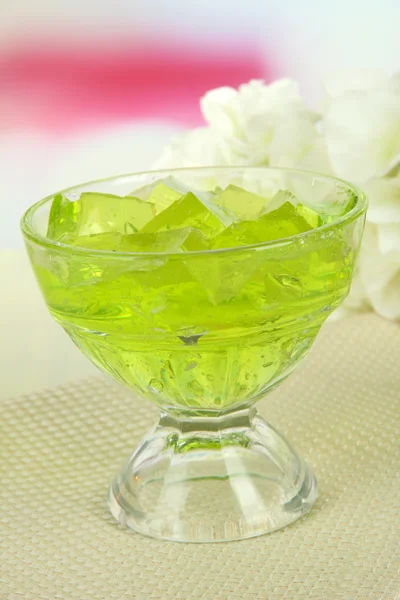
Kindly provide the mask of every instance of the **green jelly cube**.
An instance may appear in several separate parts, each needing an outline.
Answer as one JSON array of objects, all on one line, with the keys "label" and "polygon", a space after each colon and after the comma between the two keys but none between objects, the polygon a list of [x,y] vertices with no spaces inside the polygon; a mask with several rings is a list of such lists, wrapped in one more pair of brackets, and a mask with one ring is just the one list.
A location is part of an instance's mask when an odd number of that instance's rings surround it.
[{"label": "green jelly cube", "polygon": [[186,239],[181,246],[182,250],[187,251],[204,251],[209,249],[210,245],[209,241],[200,231],[196,229],[192,229],[190,233]]},{"label": "green jelly cube", "polygon": [[309,207],[305,205],[298,203],[296,206],[296,210],[298,214],[305,219],[311,228],[316,228],[323,224],[323,221],[321,215]]},{"label": "green jelly cube", "polygon": [[[175,285],[183,282],[194,281],[182,260],[170,261],[169,253],[173,255],[181,253],[181,245],[190,234],[192,230],[189,228],[152,234],[140,233],[125,235],[114,233],[108,233],[80,236],[74,239],[73,245],[87,249],[88,253],[82,257],[79,269],[71,269],[67,267],[62,275],[69,285],[86,285],[90,283],[115,279],[123,275],[131,279],[132,285],[136,282],[145,288],[156,288]],[[90,250],[105,250],[113,252],[131,252],[137,254],[117,262],[100,255],[90,254]],[[154,253],[161,253],[160,257],[146,256]]]},{"label": "green jelly cube", "polygon": [[121,197],[109,194],[104,194],[93,192],[83,192],[78,200],[71,202],[61,195],[55,196],[50,212],[48,228],[48,236],[56,240],[71,239],[78,236],[83,236],[109,232],[128,233],[134,232],[140,229],[153,218],[155,213],[154,206],[137,198],[127,197]]},{"label": "green jelly cube", "polygon": [[189,192],[155,217],[143,227],[142,231],[146,233],[153,233],[178,229],[180,228],[191,227],[195,228],[208,237],[214,236],[223,231],[227,223],[232,223],[230,216],[220,207],[203,202],[196,197],[193,193]]},{"label": "green jelly cube", "polygon": [[282,206],[287,202],[291,203],[294,206],[296,206],[298,202],[295,196],[288,190],[280,190],[266,203],[265,208],[262,214],[266,214],[276,210]]},{"label": "green jelly cube", "polygon": [[121,246],[122,235],[120,233],[110,232],[105,233],[93,234],[75,237],[68,242],[73,246],[96,250],[115,251],[119,250]]},{"label": "green jelly cube", "polygon": [[50,211],[48,224],[47,235],[50,239],[61,241],[76,232],[78,228],[80,210],[80,206],[75,203],[68,200],[61,194],[57,194],[53,199]]},{"label": "green jelly cube", "polygon": [[[150,196],[159,186],[163,186],[159,189],[167,188],[169,191],[177,193],[181,196],[190,191],[188,187],[183,184],[173,177],[168,175],[167,177],[157,180],[136,189],[132,191],[129,195],[134,196],[146,201],[150,200]],[[157,197],[157,193],[156,195],[153,197]]]},{"label": "green jelly cube", "polygon": [[69,243],[74,246],[95,250],[101,250],[117,252],[170,253],[178,253],[182,250],[192,251],[197,250],[207,250],[209,246],[205,237],[199,232],[190,228],[186,228],[177,230],[155,233],[156,234],[142,233],[136,233],[125,235],[113,232],[74,237]]},{"label": "green jelly cube", "polygon": [[123,236],[121,240],[121,250],[127,252],[165,253],[173,253],[180,252],[182,246],[192,231],[189,227],[168,231],[161,231],[154,233],[141,232]]},{"label": "green jelly cube", "polygon": [[245,220],[256,219],[262,213],[266,206],[267,200],[257,195],[247,191],[234,185],[229,185],[227,188],[217,195],[215,202],[219,205],[226,208],[236,215],[241,220]]},{"label": "green jelly cube", "polygon": [[[211,257],[206,254],[200,254],[196,257],[192,256],[186,261],[187,268],[191,274],[208,296],[209,301],[214,305],[230,300],[238,295],[242,289],[262,264],[264,260],[262,253],[251,251],[247,252],[243,250],[235,253],[227,252],[223,252],[215,254]],[[251,259],[249,253],[252,252]]]},{"label": "green jelly cube", "polygon": [[169,187],[163,183],[159,183],[153,190],[148,197],[148,201],[154,204],[156,208],[157,214],[169,207],[174,202],[182,197],[183,193],[175,190]]},{"label": "green jelly cube", "polygon": [[174,202],[183,196],[185,192],[178,191],[167,185],[163,182],[160,182],[156,185],[152,184],[139,189],[135,192],[131,193],[142,200],[150,202],[155,205],[157,214],[158,213],[167,208]]},{"label": "green jelly cube", "polygon": [[244,221],[233,224],[214,238],[211,243],[211,247],[215,249],[220,248],[228,248],[232,247],[256,244],[295,235],[312,229],[307,221],[297,213],[296,208],[289,202],[285,202],[281,207],[260,217],[255,221]]},{"label": "green jelly cube", "polygon": [[264,214],[269,213],[281,207],[285,202],[289,202],[296,207],[297,213],[307,221],[311,228],[319,227],[323,222],[319,213],[315,211],[310,207],[303,204],[299,203],[295,196],[288,190],[280,190],[267,204]]},{"label": "green jelly cube", "polygon": [[279,208],[268,213],[259,218],[256,223],[259,223],[259,229],[255,237],[261,241],[268,241],[296,235],[308,231],[313,228],[306,219],[297,212],[297,207],[293,205],[289,200]]},{"label": "green jelly cube", "polygon": [[[189,272],[185,264],[181,259],[175,261],[171,256],[167,256],[161,259],[160,264],[155,264],[154,259],[147,259],[150,261],[147,270],[140,265],[140,269],[134,269],[130,275],[143,289],[144,292],[152,288],[159,288],[168,287],[175,292],[178,285],[193,282],[193,278]],[[165,297],[159,300],[164,310],[168,310]],[[150,296],[148,302],[157,304],[158,300]]]},{"label": "green jelly cube", "polygon": [[[137,231],[142,229],[144,225],[152,219],[156,213],[154,204],[150,202],[145,202],[137,198],[125,197],[122,202],[119,203],[117,210],[121,212],[120,219],[120,223],[116,222],[116,230],[121,231],[120,227],[125,220],[124,229],[124,233],[130,233],[133,228]],[[127,221],[123,215],[124,211],[128,211],[131,216]]]},{"label": "green jelly cube", "polygon": [[189,188],[171,176],[167,177],[146,185],[135,190],[129,195],[134,196],[142,200],[150,202],[154,204],[156,209],[157,214],[170,206],[174,202],[190,191]]},{"label": "green jelly cube", "polygon": [[331,223],[347,213],[356,205],[357,198],[355,193],[344,189],[341,193],[341,201],[338,201],[338,191],[334,194],[329,194],[327,198],[324,199],[324,204],[318,207],[322,220],[323,224]]},{"label": "green jelly cube", "polygon": [[171,176],[161,179],[137,189],[128,195],[153,203],[155,205],[157,214],[169,207],[174,202],[183,196],[190,192],[194,193],[200,200],[207,203],[214,197],[214,193],[196,190],[177,180]]}]

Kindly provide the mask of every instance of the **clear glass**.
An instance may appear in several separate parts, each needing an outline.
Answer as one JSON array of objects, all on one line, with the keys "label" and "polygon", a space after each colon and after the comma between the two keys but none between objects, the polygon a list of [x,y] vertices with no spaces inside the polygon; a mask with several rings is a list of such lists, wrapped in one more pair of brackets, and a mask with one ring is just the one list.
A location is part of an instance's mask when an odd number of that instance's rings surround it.
[{"label": "clear glass", "polygon": [[254,404],[286,378],[306,355],[324,321],[348,293],[364,226],[366,199],[361,192],[346,182],[312,173],[287,169],[220,167],[141,173],[89,183],[64,191],[72,200],[85,190],[123,195],[171,175],[196,190],[210,190],[232,184],[270,198],[280,189],[291,190],[297,198],[320,211],[339,214],[351,197],[354,206],[348,213],[306,233],[258,245],[202,252],[144,254],[89,250],[51,241],[46,235],[52,196],[32,206],[22,219],[22,229],[32,266],[51,314],[83,352],[98,367],[142,397],[160,406],[160,419],[154,430],[145,437],[112,483],[109,494],[110,511],[120,523],[146,535],[175,541],[200,542],[236,540],[260,535],[286,526],[310,510],[317,496],[317,485],[311,470],[290,444],[257,413]]}]

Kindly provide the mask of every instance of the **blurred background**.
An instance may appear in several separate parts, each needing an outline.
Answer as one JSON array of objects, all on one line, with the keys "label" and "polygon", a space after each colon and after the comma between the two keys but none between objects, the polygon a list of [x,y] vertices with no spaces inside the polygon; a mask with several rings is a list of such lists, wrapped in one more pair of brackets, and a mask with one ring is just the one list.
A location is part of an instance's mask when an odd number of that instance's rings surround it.
[{"label": "blurred background", "polygon": [[262,78],[267,81],[284,76],[296,77],[309,103],[317,105],[321,82],[331,71],[346,67],[373,67],[396,68],[400,54],[400,39],[396,24],[400,22],[400,3],[396,0],[366,1],[264,0],[115,0],[0,0],[0,153],[1,165],[0,194],[2,206],[0,237],[2,249],[22,246],[17,223],[23,210],[46,194],[84,180],[148,168],[159,155],[171,135],[183,128],[202,124],[198,100],[206,90],[223,85],[236,86],[253,78]]}]

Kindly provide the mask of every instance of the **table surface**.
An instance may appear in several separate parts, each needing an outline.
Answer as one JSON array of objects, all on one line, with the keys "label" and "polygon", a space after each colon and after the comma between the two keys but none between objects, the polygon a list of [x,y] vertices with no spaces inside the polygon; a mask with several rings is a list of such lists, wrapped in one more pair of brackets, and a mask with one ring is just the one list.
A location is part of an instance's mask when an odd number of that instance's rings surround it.
[{"label": "table surface", "polygon": [[22,252],[0,253],[1,299],[1,373],[0,466],[2,470],[0,492],[0,523],[3,553],[0,563],[0,600],[118,600],[127,599],[242,600],[309,600],[398,600],[400,596],[400,460],[399,443],[400,421],[400,327],[370,314],[326,325],[303,365],[280,387],[259,405],[263,415],[296,445],[313,467],[319,481],[320,498],[309,515],[292,526],[267,536],[228,544],[178,544],[157,541],[124,531],[110,518],[105,501],[108,483],[124,459],[155,420],[156,409],[98,375],[82,382],[81,378],[96,372],[49,317]]}]

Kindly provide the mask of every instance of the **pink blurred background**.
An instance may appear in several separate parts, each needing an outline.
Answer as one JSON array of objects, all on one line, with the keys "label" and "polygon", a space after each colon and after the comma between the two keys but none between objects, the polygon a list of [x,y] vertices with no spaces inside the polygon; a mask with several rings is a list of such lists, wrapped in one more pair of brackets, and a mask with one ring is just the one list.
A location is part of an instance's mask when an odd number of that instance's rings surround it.
[{"label": "pink blurred background", "polygon": [[3,0],[0,4],[0,158],[2,166],[0,185],[3,218],[0,222],[0,247],[20,246],[18,220],[23,210],[43,195],[84,180],[148,168],[160,154],[172,134],[202,123],[198,100],[206,90],[223,85],[236,86],[253,78],[263,78],[266,82],[285,75],[297,78],[307,99],[315,104],[321,81],[330,71],[345,67],[373,67],[398,68],[400,41],[395,25],[400,16],[400,5],[390,0],[381,0],[378,6],[355,0],[351,3],[338,0],[334,3],[291,0],[274,1],[270,0],[204,0],[194,3],[184,0],[126,0],[105,1],[58,0]]},{"label": "pink blurred background", "polygon": [[254,78],[271,78],[271,70],[257,47],[234,50],[217,49],[212,54],[194,44],[185,49],[174,48],[161,41],[156,45],[148,43],[139,49],[132,47],[103,49],[92,46],[72,50],[56,44],[36,46],[24,45],[4,51],[0,61],[2,100],[2,119],[4,126],[10,128],[31,127],[62,136],[79,130],[96,128],[100,125],[147,119],[162,119],[190,127],[201,123],[198,100],[207,90],[224,84],[236,87],[242,82]]}]

